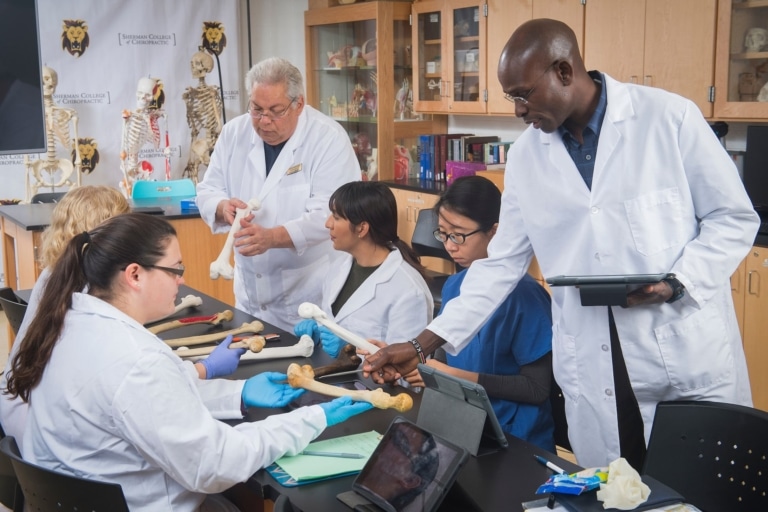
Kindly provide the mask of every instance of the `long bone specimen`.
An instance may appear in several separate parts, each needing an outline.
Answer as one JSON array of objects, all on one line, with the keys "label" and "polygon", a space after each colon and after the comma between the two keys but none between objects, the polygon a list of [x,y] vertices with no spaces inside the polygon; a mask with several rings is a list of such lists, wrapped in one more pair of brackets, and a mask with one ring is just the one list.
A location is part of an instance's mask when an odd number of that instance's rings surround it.
[{"label": "long bone specimen", "polygon": [[179,304],[175,307],[175,314],[186,308],[191,307],[196,307],[202,305],[202,298],[192,295],[187,295],[181,299]]},{"label": "long bone specimen", "polygon": [[243,323],[239,328],[203,335],[174,339],[162,340],[172,348],[176,348],[184,346],[197,345],[214,342],[225,338],[229,335],[235,335],[245,333],[257,333],[263,331],[264,327],[260,321],[254,321],[250,323]]},{"label": "long bone specimen", "polygon": [[[241,356],[240,360],[265,360],[298,357],[310,357],[314,349],[314,343],[309,336],[303,336],[296,345],[285,347],[280,347],[260,348],[257,351],[243,344],[257,338],[263,339],[262,335],[239,342],[231,343],[230,348],[249,348],[248,352]],[[210,354],[217,347],[203,347],[194,349],[180,348],[174,352],[180,357],[196,357]]]},{"label": "long bone specimen", "polygon": [[308,302],[304,302],[299,306],[298,311],[299,316],[306,319],[313,319],[319,324],[323,325],[340,338],[360,349],[365,350],[370,354],[376,353],[380,348],[372,344],[362,337],[348,330],[329,319],[325,312],[315,304]]},{"label": "long bone specimen", "polygon": [[147,329],[152,333],[156,334],[180,327],[189,325],[204,324],[217,325],[224,321],[230,321],[233,317],[233,313],[230,309],[225,311],[208,316],[190,317],[171,321],[156,325]]},{"label": "long bone specimen", "polygon": [[301,388],[321,394],[334,397],[349,396],[356,401],[365,401],[380,409],[394,409],[400,412],[405,412],[411,409],[413,405],[413,400],[406,392],[393,397],[379,388],[372,390],[350,390],[316,381],[312,367],[308,365],[300,366],[293,362],[287,369],[288,383],[295,388]]},{"label": "long bone specimen", "polygon": [[330,364],[314,368],[314,372],[315,378],[323,377],[328,375],[332,375],[336,373],[354,370],[359,367],[362,360],[355,352],[355,347],[353,345],[347,344],[342,349],[336,359]]},{"label": "long bone specimen", "polygon": [[217,258],[210,265],[210,278],[215,280],[220,276],[227,280],[233,279],[234,273],[234,269],[229,263],[233,249],[234,243],[234,233],[241,229],[240,220],[249,215],[252,210],[258,210],[261,205],[258,199],[254,198],[247,201],[247,207],[242,209],[238,209],[222,250]]},{"label": "long bone specimen", "polygon": [[[263,349],[266,342],[263,336],[257,335],[256,336],[250,337],[238,342],[234,342],[230,343],[229,348],[232,349],[245,348],[252,352],[257,353]],[[178,348],[175,352],[179,357],[195,357],[208,355],[216,349],[216,345],[207,347],[194,348],[192,349],[185,347]]]}]

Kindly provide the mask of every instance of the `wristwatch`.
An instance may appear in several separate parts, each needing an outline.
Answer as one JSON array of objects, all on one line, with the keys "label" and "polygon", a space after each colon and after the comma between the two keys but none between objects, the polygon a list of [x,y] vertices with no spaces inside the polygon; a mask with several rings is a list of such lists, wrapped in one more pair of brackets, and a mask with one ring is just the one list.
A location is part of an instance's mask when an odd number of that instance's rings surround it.
[{"label": "wristwatch", "polygon": [[665,303],[673,303],[677,301],[682,298],[685,294],[685,287],[679,280],[674,277],[668,277],[662,281],[666,283],[672,288],[672,296]]}]

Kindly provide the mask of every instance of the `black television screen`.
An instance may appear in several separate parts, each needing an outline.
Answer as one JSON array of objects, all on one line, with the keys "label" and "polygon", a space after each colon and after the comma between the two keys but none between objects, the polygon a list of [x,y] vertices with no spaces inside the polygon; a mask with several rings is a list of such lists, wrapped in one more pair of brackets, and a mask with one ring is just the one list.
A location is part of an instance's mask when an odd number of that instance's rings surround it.
[{"label": "black television screen", "polygon": [[41,77],[41,63],[37,8],[37,0],[0,0],[0,33],[4,39],[0,47],[0,154],[42,153],[46,151],[46,141],[44,111]]},{"label": "black television screen", "polygon": [[764,217],[768,216],[768,126],[756,125],[747,126],[747,141],[743,169],[743,177],[745,188],[756,210]]}]

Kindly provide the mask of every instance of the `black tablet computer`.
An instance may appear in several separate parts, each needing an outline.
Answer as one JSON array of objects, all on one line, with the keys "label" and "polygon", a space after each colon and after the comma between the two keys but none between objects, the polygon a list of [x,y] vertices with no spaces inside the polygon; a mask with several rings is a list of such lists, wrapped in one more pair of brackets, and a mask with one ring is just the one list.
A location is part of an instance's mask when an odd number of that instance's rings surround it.
[{"label": "black tablet computer", "polygon": [[[402,417],[398,417],[393,420],[384,436],[364,467],[353,482],[353,491],[386,512],[435,512],[450,489],[468,457],[466,450],[426,430]],[[352,505],[355,510],[377,510],[358,505]],[[340,500],[346,503],[345,494],[338,495]]]},{"label": "black tablet computer", "polygon": [[547,283],[552,286],[570,286],[591,285],[613,285],[617,284],[630,285],[640,285],[657,283],[667,278],[675,277],[673,273],[658,273],[656,274],[638,274],[616,275],[581,275],[571,276],[561,275],[545,279]]},{"label": "black tablet computer", "polygon": [[482,455],[508,446],[508,441],[496,415],[486,391],[482,385],[451,375],[427,365],[419,364],[418,369],[425,384],[425,388],[417,420],[418,424],[465,448],[473,455]]}]

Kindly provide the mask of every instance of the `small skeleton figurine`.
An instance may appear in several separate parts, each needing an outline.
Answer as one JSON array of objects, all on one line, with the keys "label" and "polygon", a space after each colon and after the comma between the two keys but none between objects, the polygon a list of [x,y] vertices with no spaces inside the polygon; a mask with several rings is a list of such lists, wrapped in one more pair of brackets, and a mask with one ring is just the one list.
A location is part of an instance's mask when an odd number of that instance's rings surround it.
[{"label": "small skeleton figurine", "polygon": [[[141,78],[138,82],[136,97],[136,110],[123,110],[122,116],[123,120],[120,157],[123,176],[120,186],[126,197],[131,197],[132,187],[135,181],[151,179],[152,165],[145,161],[139,162],[139,152],[146,143],[151,142],[155,148],[159,148],[161,138],[159,122],[161,118],[165,120],[165,112],[161,109],[164,98],[161,82],[154,78]],[[166,167],[168,168],[169,149],[166,130]]]},{"label": "small skeleton figurine", "polygon": [[[44,109],[46,132],[47,151],[45,156],[31,162],[25,154],[24,161],[27,168],[26,191],[26,202],[30,201],[32,196],[38,192],[41,187],[49,188],[53,192],[56,188],[63,187],[73,188],[81,184],[81,159],[77,143],[78,131],[77,133],[78,119],[77,112],[73,109],[59,106],[54,103],[53,97],[58,81],[58,74],[52,69],[44,65],[42,70]],[[57,158],[57,145],[65,147],[67,155],[74,153],[73,159],[65,158]]]},{"label": "small skeleton figurine", "polygon": [[213,68],[213,58],[201,49],[193,55],[191,62],[192,77],[199,79],[197,87],[187,87],[182,96],[186,106],[187,122],[191,132],[191,142],[189,159],[182,176],[188,177],[197,183],[200,163],[207,166],[216,141],[222,128],[222,102],[218,86],[213,86],[205,84],[205,75],[211,72]]}]

